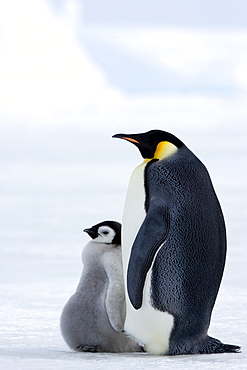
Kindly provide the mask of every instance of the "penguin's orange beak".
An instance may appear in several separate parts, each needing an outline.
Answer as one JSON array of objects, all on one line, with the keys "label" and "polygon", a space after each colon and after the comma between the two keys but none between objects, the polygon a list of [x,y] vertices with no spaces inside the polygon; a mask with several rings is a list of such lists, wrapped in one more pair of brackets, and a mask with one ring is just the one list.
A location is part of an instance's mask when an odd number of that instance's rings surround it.
[{"label": "penguin's orange beak", "polygon": [[140,144],[140,142],[133,138],[127,136],[123,134],[117,134],[112,136],[114,137],[112,138],[118,138],[126,140],[131,142],[135,144]]},{"label": "penguin's orange beak", "polygon": [[145,140],[145,133],[143,134],[129,134],[119,133],[121,134],[116,134],[111,137],[116,138],[118,138],[123,139],[134,144],[139,150],[141,154],[144,159],[151,159],[154,157],[154,153],[157,145],[153,146]]},{"label": "penguin's orange beak", "polygon": [[130,141],[130,142],[140,144],[138,141],[132,138],[124,137],[122,137],[122,139]]}]

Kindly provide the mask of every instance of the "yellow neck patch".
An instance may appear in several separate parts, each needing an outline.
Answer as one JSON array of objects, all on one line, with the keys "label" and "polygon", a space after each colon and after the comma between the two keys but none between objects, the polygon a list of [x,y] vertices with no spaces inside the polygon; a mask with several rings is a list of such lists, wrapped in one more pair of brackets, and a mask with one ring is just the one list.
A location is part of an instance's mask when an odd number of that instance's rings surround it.
[{"label": "yellow neck patch", "polygon": [[158,144],[153,158],[144,159],[143,164],[144,164],[154,159],[158,159],[160,160],[168,157],[177,151],[178,149],[175,145],[167,141],[163,141]]},{"label": "yellow neck patch", "polygon": [[158,144],[154,155],[154,159],[162,159],[168,157],[177,151],[178,149],[175,145],[167,141],[163,141]]}]

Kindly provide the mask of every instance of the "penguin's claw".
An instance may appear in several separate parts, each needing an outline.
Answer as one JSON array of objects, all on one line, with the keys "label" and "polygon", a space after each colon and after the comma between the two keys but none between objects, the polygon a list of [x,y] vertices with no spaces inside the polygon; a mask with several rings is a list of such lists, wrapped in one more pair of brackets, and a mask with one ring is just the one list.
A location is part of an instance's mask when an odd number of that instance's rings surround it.
[{"label": "penguin's claw", "polygon": [[76,349],[77,351],[84,352],[95,352],[93,353],[97,352],[97,348],[94,346],[83,345],[79,345]]}]

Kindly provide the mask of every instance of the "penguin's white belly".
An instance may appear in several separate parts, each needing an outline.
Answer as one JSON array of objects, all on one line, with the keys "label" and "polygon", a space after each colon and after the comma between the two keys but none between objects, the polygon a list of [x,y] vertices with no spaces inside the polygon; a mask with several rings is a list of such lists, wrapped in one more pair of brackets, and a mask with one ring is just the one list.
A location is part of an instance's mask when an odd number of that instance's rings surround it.
[{"label": "penguin's white belly", "polygon": [[128,297],[127,288],[127,273],[128,263],[133,243],[146,215],[144,207],[145,198],[144,179],[144,170],[147,163],[146,161],[133,171],[130,181],[123,216],[123,240],[122,244],[123,262],[124,275],[126,294],[126,313],[125,330],[138,341],[145,345],[147,352],[154,354],[164,354],[168,351],[170,334],[173,326],[173,316],[167,313],[156,310],[151,306],[150,299],[151,275],[151,268],[148,272],[145,283],[143,293],[143,301],[142,306],[139,310],[135,310]]}]

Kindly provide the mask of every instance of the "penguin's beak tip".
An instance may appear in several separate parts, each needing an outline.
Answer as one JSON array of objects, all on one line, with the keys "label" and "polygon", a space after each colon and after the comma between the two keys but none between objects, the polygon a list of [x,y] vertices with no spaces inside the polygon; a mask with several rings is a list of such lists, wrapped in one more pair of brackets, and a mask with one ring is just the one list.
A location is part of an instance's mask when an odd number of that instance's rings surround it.
[{"label": "penguin's beak tip", "polygon": [[111,137],[114,138],[123,138],[124,135],[122,134],[115,134]]}]

